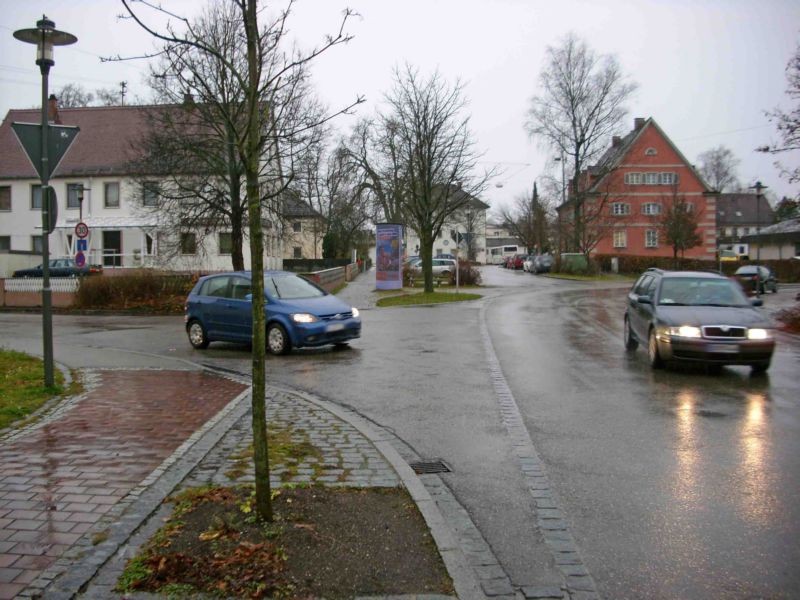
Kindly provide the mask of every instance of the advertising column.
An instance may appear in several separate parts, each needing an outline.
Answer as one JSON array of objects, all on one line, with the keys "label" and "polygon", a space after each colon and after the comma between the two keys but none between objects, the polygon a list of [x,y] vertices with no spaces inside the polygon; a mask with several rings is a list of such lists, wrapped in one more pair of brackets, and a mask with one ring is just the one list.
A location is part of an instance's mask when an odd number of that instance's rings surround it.
[{"label": "advertising column", "polygon": [[402,238],[403,228],[402,224],[381,223],[376,225],[376,288],[385,290],[402,289]]}]

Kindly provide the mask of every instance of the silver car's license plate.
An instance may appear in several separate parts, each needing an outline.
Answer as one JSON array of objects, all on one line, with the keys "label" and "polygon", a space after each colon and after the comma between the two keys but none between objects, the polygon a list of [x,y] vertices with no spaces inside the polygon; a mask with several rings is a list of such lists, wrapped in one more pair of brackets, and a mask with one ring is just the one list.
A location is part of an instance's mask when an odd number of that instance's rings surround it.
[{"label": "silver car's license plate", "polygon": [[710,353],[739,353],[739,346],[736,344],[709,344],[707,347],[707,351]]}]

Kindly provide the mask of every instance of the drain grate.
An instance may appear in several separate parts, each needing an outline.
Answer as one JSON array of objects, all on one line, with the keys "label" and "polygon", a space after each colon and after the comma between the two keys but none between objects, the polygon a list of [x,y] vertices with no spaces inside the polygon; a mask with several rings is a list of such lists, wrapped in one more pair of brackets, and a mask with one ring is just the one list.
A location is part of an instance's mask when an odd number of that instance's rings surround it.
[{"label": "drain grate", "polygon": [[433,460],[413,462],[409,464],[416,474],[425,474],[444,473],[451,472],[451,469],[442,460]]}]

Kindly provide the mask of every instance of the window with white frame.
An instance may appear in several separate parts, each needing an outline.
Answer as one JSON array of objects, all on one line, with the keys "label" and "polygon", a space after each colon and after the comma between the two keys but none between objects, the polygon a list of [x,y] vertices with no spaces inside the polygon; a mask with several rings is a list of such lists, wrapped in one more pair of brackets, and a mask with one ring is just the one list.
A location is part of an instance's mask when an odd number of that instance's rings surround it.
[{"label": "window with white frame", "polygon": [[222,255],[228,255],[232,254],[233,249],[232,234],[231,232],[219,232],[219,253]]},{"label": "window with white frame", "polygon": [[0,186],[0,211],[11,211],[11,186]]},{"label": "window with white frame", "polygon": [[684,202],[683,204],[685,212],[688,213],[693,213],[694,211],[694,203],[690,202]]},{"label": "window with white frame", "polygon": [[34,253],[41,254],[43,249],[42,242],[42,235],[36,235],[31,237],[31,248]]},{"label": "window with white frame", "polygon": [[293,221],[292,226],[293,232],[302,232],[302,225],[301,221]]},{"label": "window with white frame", "polygon": [[611,206],[611,214],[617,216],[630,215],[630,204],[622,202],[614,202]]},{"label": "window with white frame", "polygon": [[119,182],[108,182],[104,184],[104,208],[119,208],[120,204],[120,186]]},{"label": "window with white frame", "polygon": [[645,233],[645,248],[656,248],[658,245],[658,231],[653,229],[648,229]]},{"label": "window with white frame", "polygon": [[657,155],[657,151],[656,149],[652,147],[648,147],[645,151],[645,155],[648,156],[655,156]]},{"label": "window with white frame", "polygon": [[83,189],[83,183],[69,183],[67,186],[67,209],[79,209],[81,204],[81,197]]},{"label": "window with white frame", "polygon": [[677,173],[667,172],[662,172],[660,175],[660,183],[663,185],[670,185],[677,184],[678,180]]},{"label": "window with white frame", "polygon": [[8,252],[10,249],[10,236],[6,235],[7,236],[0,236],[0,252]]},{"label": "window with white frame", "polygon": [[654,173],[650,172],[644,174],[644,185],[659,185],[660,181],[660,173]]},{"label": "window with white frame", "polygon": [[35,184],[31,186],[31,209],[36,210],[42,210],[42,193],[40,184]]},{"label": "window with white frame", "polygon": [[660,215],[661,213],[661,203],[644,203],[642,206],[642,214],[651,216]]},{"label": "window with white frame", "polygon": [[193,255],[197,253],[197,247],[196,234],[194,233],[189,232],[185,233],[181,233],[180,242],[181,254],[186,255]]},{"label": "window with white frame", "polygon": [[613,248],[627,248],[627,235],[625,230],[615,230],[613,234]]},{"label": "window with white frame", "polygon": [[300,247],[295,246],[294,248],[293,246],[293,258],[296,259],[301,259],[302,257],[302,248]]},{"label": "window with white frame", "polygon": [[640,185],[642,182],[642,173],[637,173],[632,172],[625,174],[624,179],[625,184],[632,185]]},{"label": "window with white frame", "polygon": [[158,182],[153,181],[143,182],[143,206],[148,207],[158,207],[159,190],[159,186]]}]

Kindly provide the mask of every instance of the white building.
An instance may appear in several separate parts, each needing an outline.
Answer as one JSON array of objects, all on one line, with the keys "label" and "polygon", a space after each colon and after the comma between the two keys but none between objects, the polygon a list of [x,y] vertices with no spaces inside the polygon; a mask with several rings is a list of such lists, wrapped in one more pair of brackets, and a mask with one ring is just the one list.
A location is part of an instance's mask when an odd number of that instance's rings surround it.
[{"label": "white building", "polygon": [[[155,266],[175,270],[231,270],[231,233],[226,227],[188,228],[176,235],[167,225],[173,216],[159,209],[158,189],[164,178],[134,172],[135,147],[148,127],[147,113],[164,107],[146,106],[91,107],[57,110],[51,104],[50,113],[51,122],[80,127],[80,132],[51,176],[50,184],[56,192],[58,208],[56,227],[49,239],[50,257],[74,257],[78,249],[75,227],[80,220],[89,226],[87,264],[103,264],[105,269]],[[11,128],[11,122],[40,123],[40,109],[10,111],[0,126],[0,277],[22,263],[39,264],[41,252],[41,193],[39,177]],[[281,217],[268,211],[264,214],[265,268],[281,268],[283,252]],[[243,246],[245,267],[250,265],[249,245],[246,240]]]},{"label": "white building", "polygon": [[[463,206],[453,213],[442,228],[440,234],[434,241],[433,252],[434,257],[444,254],[458,254],[459,258],[469,258],[474,261],[482,264],[486,262],[486,228],[487,224],[486,217],[489,206],[476,198],[470,197]],[[420,255],[420,239],[411,227],[405,226],[405,233],[406,239],[405,256],[411,256]],[[466,194],[460,190],[455,193]]]}]

